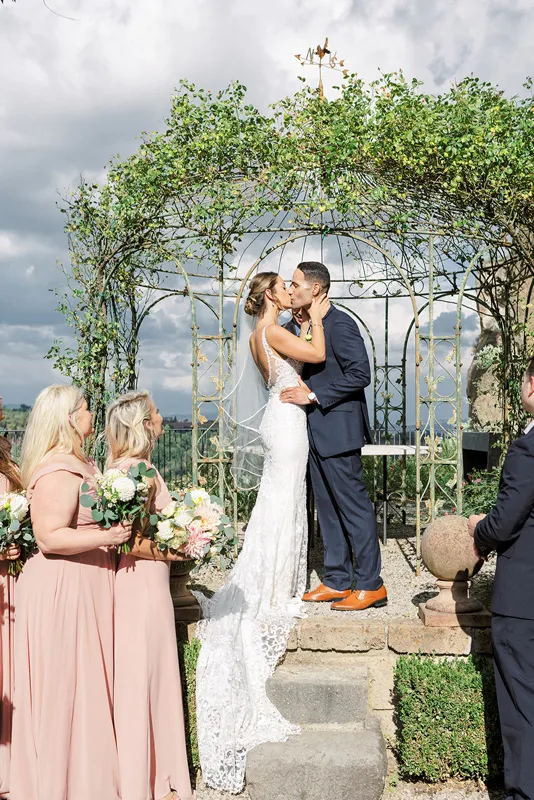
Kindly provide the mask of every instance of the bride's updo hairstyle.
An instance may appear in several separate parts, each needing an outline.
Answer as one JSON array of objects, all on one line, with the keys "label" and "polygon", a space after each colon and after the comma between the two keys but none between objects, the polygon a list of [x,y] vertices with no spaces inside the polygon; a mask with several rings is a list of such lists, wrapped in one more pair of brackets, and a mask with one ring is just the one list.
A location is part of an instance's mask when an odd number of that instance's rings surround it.
[{"label": "bride's updo hairstyle", "polygon": [[151,426],[145,424],[151,420],[154,407],[150,394],[146,391],[131,391],[118,398],[109,405],[106,415],[106,434],[109,450],[107,462],[108,467],[112,466],[125,458],[132,458],[149,459],[155,444],[156,438]]},{"label": "bride's updo hairstyle", "polygon": [[245,313],[252,316],[262,316],[265,306],[265,293],[269,290],[274,291],[279,277],[278,273],[270,272],[261,272],[256,275],[249,284],[249,293],[244,306]]}]

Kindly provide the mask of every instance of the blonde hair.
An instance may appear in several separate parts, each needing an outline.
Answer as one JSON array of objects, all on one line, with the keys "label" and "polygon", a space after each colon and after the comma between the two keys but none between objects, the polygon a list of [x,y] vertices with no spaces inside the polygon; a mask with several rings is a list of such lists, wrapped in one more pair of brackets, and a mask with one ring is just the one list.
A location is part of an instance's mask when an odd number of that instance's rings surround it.
[{"label": "blonde hair", "polygon": [[106,436],[109,449],[107,465],[111,466],[126,458],[139,458],[149,460],[156,441],[156,437],[152,429],[145,424],[152,419],[154,404],[150,395],[147,391],[131,391],[121,396],[109,405],[106,415]]},{"label": "blonde hair", "polygon": [[244,310],[248,315],[255,316],[262,316],[265,306],[265,294],[268,289],[272,291],[275,289],[279,276],[276,272],[261,272],[256,275],[249,284],[249,293],[245,303]]},{"label": "blonde hair", "polygon": [[70,385],[53,385],[43,390],[38,396],[28,419],[21,452],[21,469],[23,486],[27,487],[33,474],[40,463],[46,458],[59,453],[70,454],[83,461],[87,460],[83,450],[84,438],[76,422],[76,412],[80,410],[84,399],[82,391],[77,387]]}]

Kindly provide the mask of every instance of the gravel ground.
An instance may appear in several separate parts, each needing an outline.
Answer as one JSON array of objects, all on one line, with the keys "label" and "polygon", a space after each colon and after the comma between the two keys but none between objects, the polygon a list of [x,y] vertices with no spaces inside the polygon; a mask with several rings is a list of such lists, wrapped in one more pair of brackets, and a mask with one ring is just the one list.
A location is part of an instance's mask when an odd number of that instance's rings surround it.
[{"label": "gravel ground", "polygon": [[[388,605],[379,609],[371,609],[361,612],[343,612],[343,616],[375,619],[382,618],[417,617],[418,605],[436,594],[434,577],[422,566],[420,575],[416,577],[415,570],[416,563],[415,532],[414,526],[390,525],[388,531],[388,542],[386,546],[381,545],[382,559],[382,576],[388,592]],[[495,566],[495,559],[486,564],[478,575],[473,579],[472,594],[479,599],[489,608],[491,603],[491,588]],[[204,568],[193,577],[193,588],[211,593],[226,581],[226,575],[210,568]],[[311,550],[308,571],[308,586],[313,589],[323,577],[322,546],[319,538]],[[310,603],[306,605],[307,616],[332,616],[339,617],[340,612],[331,611],[329,603]]]},{"label": "gravel ground", "polygon": [[[420,576],[415,575],[416,550],[415,545],[415,530],[413,526],[391,525],[388,530],[388,544],[382,547],[382,577],[387,588],[389,601],[387,607],[359,612],[343,612],[344,616],[356,616],[360,618],[417,618],[418,604],[424,602],[436,593],[433,576],[422,566]],[[451,783],[435,786],[425,784],[398,782],[394,785],[392,780],[388,779],[382,800],[465,800],[504,800],[504,793],[499,790],[488,790],[473,783]],[[491,588],[496,561],[490,561],[473,580],[472,595],[480,599],[489,609],[491,604]],[[227,576],[209,568],[203,568],[193,578],[192,587],[210,594],[225,582]],[[319,538],[310,554],[308,573],[308,587],[315,587],[322,579],[322,546]],[[207,787],[200,781],[197,786],[197,800],[229,800],[233,797],[243,800],[250,800],[246,790],[238,796],[218,792]],[[326,616],[339,617],[339,612],[331,611],[328,603],[310,603],[306,605],[308,616]]]}]

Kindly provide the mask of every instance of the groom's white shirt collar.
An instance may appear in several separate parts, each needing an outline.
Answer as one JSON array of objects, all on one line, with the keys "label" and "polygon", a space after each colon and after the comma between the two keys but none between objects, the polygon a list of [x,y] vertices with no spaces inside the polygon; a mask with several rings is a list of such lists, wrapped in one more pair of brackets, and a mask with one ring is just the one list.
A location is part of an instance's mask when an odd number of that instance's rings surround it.
[{"label": "groom's white shirt collar", "polygon": [[524,433],[525,435],[529,433],[534,427],[534,420],[532,420],[527,426],[524,431]]}]

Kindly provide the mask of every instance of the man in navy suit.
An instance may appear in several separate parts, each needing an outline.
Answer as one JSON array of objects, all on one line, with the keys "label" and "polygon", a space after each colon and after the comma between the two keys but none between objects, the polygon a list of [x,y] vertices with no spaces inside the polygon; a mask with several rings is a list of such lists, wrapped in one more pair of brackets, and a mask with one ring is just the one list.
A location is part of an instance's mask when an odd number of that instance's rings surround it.
[{"label": "man in navy suit", "polygon": [[[503,464],[497,501],[488,515],[474,515],[469,518],[469,527],[477,554],[484,558],[494,549],[498,553],[492,600],[492,633],[496,689],[504,751],[504,764],[506,800],[534,800],[534,420],[522,436],[511,444]],[[528,366],[523,379],[521,394],[523,407],[534,418],[534,357]]]},{"label": "man in navy suit", "polygon": [[[363,445],[372,440],[364,389],[369,385],[371,378],[368,356],[356,322],[348,315],[331,305],[323,320],[327,360],[321,364],[306,364],[300,386],[281,391],[281,401],[307,406],[310,453],[310,472],[324,547],[324,578],[319,587],[305,594],[302,600],[315,602],[334,601],[331,607],[336,610],[361,610],[373,606],[384,606],[387,602],[387,593],[380,576],[381,558],[373,506],[364,485],[361,452]],[[323,263],[310,261],[299,264],[293,276],[290,290],[294,317],[303,325],[309,324],[306,312],[314,297],[330,291],[330,275]]]}]

